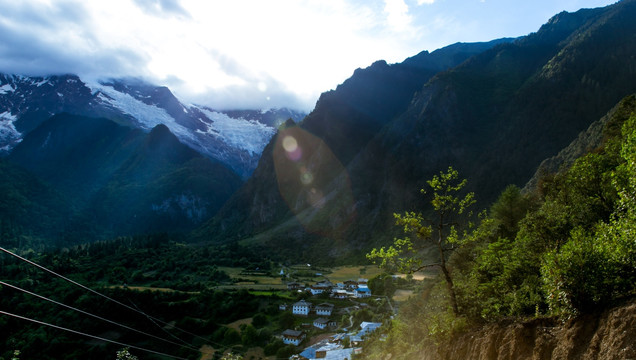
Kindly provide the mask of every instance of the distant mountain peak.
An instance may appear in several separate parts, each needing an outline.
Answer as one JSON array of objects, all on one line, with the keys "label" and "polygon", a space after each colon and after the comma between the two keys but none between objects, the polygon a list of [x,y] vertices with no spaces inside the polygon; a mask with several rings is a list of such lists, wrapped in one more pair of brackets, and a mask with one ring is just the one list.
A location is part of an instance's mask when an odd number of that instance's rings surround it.
[{"label": "distant mountain peak", "polygon": [[69,74],[34,77],[6,74],[0,74],[0,153],[6,154],[21,141],[23,137],[52,115],[64,112],[92,117],[104,117],[125,125],[149,132],[159,124],[163,124],[184,144],[210,158],[221,161],[243,178],[247,178],[255,168],[265,145],[274,134],[279,124],[290,118],[300,121],[305,114],[288,109],[244,110],[220,111],[197,105],[185,105],[167,87],[154,85],[138,78],[108,79],[100,81],[85,82],[76,75]]}]

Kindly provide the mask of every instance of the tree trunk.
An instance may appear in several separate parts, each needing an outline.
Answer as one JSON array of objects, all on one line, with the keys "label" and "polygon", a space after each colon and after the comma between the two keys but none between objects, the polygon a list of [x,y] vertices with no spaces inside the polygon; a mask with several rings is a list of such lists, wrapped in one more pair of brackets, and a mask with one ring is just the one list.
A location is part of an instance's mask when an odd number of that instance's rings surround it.
[{"label": "tree trunk", "polygon": [[451,304],[453,311],[454,315],[458,316],[459,314],[458,308],[454,286],[451,275],[446,266],[445,261],[442,261],[442,265],[440,266],[444,275],[448,290],[450,297]]}]

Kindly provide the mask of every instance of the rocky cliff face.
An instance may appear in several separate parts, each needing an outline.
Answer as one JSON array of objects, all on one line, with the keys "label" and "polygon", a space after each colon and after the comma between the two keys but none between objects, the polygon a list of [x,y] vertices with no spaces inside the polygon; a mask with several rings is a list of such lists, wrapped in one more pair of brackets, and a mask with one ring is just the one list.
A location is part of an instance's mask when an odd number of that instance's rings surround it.
[{"label": "rocky cliff face", "polygon": [[494,360],[522,359],[545,360],[582,360],[605,359],[636,359],[636,298],[622,305],[596,314],[584,315],[563,324],[558,323],[550,319],[539,319],[518,323],[511,322],[489,325],[479,330],[464,334],[454,339],[448,344],[434,348],[429,348],[421,352],[417,358],[425,360],[463,360],[467,359]]}]

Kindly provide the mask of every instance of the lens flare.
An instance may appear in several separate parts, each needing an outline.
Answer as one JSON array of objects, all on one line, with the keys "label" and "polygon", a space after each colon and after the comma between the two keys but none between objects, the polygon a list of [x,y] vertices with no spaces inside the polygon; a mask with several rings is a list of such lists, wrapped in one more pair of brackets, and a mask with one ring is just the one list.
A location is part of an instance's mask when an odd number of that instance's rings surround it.
[{"label": "lens flare", "polygon": [[308,185],[312,183],[313,181],[313,176],[310,171],[304,170],[306,171],[301,171],[301,175],[300,177],[301,181],[304,185]]},{"label": "lens flare", "polygon": [[285,136],[282,141],[282,146],[286,153],[287,158],[295,162],[299,161],[302,157],[302,151],[298,144],[297,140],[292,136]]},{"label": "lens flare", "polygon": [[298,146],[297,140],[292,136],[285,136],[282,141],[282,145],[286,152],[294,152],[297,150]]},{"label": "lens flare", "polygon": [[355,201],[352,194],[350,180],[346,169],[324,141],[297,126],[292,126],[280,130],[277,136],[272,155],[280,194],[292,212],[307,231],[320,234],[335,239],[343,239],[347,228],[356,216]]}]

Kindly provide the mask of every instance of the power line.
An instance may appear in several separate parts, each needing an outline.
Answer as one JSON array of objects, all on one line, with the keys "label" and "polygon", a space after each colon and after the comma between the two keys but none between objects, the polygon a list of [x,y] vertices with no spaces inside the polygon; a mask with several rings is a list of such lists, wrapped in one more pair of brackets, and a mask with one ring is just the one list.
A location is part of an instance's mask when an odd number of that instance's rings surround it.
[{"label": "power line", "polygon": [[143,312],[121,302],[79,283],[64,276],[46,268],[45,267],[27,259],[20,256],[10,251],[0,247],[0,251],[4,252],[18,259],[38,268],[56,276],[72,284],[80,287],[85,290],[104,298],[128,309],[138,313],[146,317],[154,320],[164,325],[172,326],[172,328],[187,334],[194,337],[204,340],[205,342],[209,342],[209,340],[187,331],[179,328],[164,321],[155,317],[149,315]]},{"label": "power line", "polygon": [[[209,344],[223,348],[227,346],[212,341],[175,326],[153,316],[149,315],[138,309],[132,307],[110,297],[73,280],[70,279],[47,268],[32,261],[22,257],[10,251],[0,247],[0,251],[4,252],[18,259],[38,268],[62,279],[85,290],[115,303],[126,308],[142,315],[152,321],[153,320],[189,335],[202,340]],[[175,338],[186,344],[188,343],[173,334],[169,334]]]},{"label": "power line", "polygon": [[169,357],[175,359],[184,360],[188,360],[188,359],[175,356],[144,348],[124,343],[119,342],[93,335],[70,329],[44,322],[33,319],[10,313],[0,310],[0,314],[35,323],[37,324],[46,326],[83,336],[115,344],[126,347],[160,355]]},{"label": "power line", "polygon": [[188,349],[199,352],[199,350],[195,348],[187,345],[189,344],[184,345],[150,334],[127,326],[105,318],[87,312],[54,300],[45,297],[2,281],[0,281],[0,284],[38,298],[55,304],[94,318],[101,320],[144,335],[163,341],[176,346],[188,348]]}]

